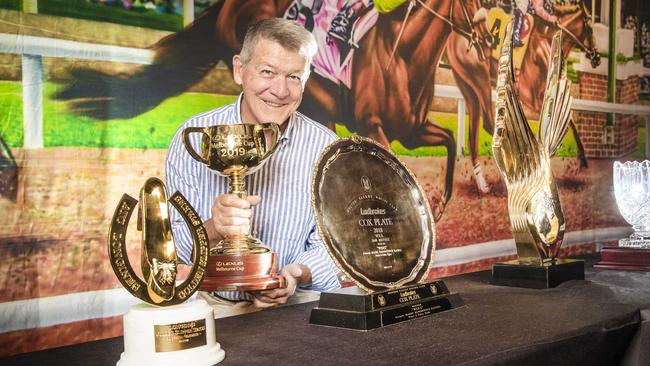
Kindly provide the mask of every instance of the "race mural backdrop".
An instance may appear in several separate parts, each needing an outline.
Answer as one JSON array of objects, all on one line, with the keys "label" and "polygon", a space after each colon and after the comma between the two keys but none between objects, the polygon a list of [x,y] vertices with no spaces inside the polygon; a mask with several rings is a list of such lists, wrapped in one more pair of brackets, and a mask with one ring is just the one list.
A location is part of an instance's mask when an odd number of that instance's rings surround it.
[{"label": "race mural backdrop", "polygon": [[[195,1],[192,9],[179,0],[0,0],[0,307],[0,356],[121,335],[121,316],[135,301],[121,288],[107,260],[106,239],[109,222],[121,194],[135,195],[148,176],[163,177],[167,146],[177,128],[190,116],[234,101],[240,92],[230,74],[231,59],[239,50],[247,25],[262,18],[283,17],[297,21],[312,32],[320,45],[300,110],[345,137],[354,133],[369,137],[391,148],[418,177],[436,217],[437,255],[430,277],[487,269],[494,261],[515,256],[507,209],[507,191],[492,158],[491,135],[494,130],[493,94],[497,56],[507,23],[513,22],[517,88],[534,130],[544,90],[551,36],[561,29],[575,99],[607,103],[607,10],[610,2],[570,0],[463,1],[451,0],[253,0]],[[608,115],[583,108],[574,110],[574,122],[552,164],[568,226],[564,254],[594,252],[596,244],[626,236],[626,224],[616,208],[611,181],[612,162],[617,159],[644,159],[646,146],[643,116],[627,114]],[[633,1],[636,29],[617,43],[617,83],[613,103],[640,104],[645,100],[643,60],[647,62],[648,15]],[[134,268],[139,268],[139,232],[129,230],[129,255]]]}]

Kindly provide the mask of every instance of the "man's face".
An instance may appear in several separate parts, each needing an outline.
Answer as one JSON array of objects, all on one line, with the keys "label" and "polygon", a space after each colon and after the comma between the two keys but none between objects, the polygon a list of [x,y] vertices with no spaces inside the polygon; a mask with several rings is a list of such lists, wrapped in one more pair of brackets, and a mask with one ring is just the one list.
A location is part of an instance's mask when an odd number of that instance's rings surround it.
[{"label": "man's face", "polygon": [[242,87],[244,95],[241,105],[241,112],[242,122],[252,124],[274,122],[281,125],[287,121],[289,117],[298,107],[301,101],[305,83],[307,78],[305,57],[298,53],[290,51],[274,41],[260,39],[256,44],[250,60],[247,64],[242,64],[239,54],[233,57],[233,74],[235,82]]}]

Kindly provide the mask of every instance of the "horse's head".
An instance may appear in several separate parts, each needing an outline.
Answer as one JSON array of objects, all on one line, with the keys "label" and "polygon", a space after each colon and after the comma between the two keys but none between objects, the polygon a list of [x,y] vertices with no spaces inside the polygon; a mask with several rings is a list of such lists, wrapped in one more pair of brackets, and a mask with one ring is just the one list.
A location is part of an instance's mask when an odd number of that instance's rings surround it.
[{"label": "horse's head", "polygon": [[592,67],[597,67],[600,63],[600,55],[596,49],[594,39],[591,18],[591,14],[584,0],[574,0],[564,5],[556,5],[554,8],[559,24],[563,29],[568,37],[564,37],[569,46],[563,51],[568,52],[570,48],[576,44],[585,51],[587,57],[590,59]]},{"label": "horse's head", "polygon": [[403,3],[399,7],[388,13],[381,13],[377,23],[390,22],[390,26],[385,28],[392,31],[407,26],[400,44],[412,48],[411,42],[420,43],[423,37],[424,32],[435,32],[434,36],[442,36],[440,28],[430,26],[434,20],[469,40],[472,47],[488,50],[491,43],[491,36],[487,26],[487,10],[480,11],[481,7],[480,0],[410,0]]}]

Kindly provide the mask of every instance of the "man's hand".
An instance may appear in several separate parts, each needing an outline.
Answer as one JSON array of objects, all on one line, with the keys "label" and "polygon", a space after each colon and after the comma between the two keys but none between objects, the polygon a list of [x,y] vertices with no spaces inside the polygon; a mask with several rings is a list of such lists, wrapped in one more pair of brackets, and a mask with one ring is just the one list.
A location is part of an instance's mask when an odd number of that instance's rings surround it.
[{"label": "man's hand", "polygon": [[288,298],[294,294],[297,287],[311,283],[311,271],[305,265],[292,263],[287,265],[281,270],[280,274],[286,278],[287,285],[285,288],[261,291],[251,293],[254,297],[253,303],[256,308],[268,308],[284,304],[287,302]]},{"label": "man's hand", "polygon": [[251,208],[260,202],[260,196],[249,196],[243,199],[231,194],[227,194],[216,197],[211,210],[212,217],[206,221],[206,228],[211,241],[219,241],[229,234],[248,233],[251,225],[251,217],[252,213]]}]

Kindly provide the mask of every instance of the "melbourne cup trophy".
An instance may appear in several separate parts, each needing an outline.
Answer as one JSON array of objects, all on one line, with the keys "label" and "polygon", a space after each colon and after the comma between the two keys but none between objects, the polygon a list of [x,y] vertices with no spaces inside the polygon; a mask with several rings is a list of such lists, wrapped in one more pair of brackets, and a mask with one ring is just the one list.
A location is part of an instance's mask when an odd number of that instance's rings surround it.
[{"label": "melbourne cup trophy", "polygon": [[560,146],[565,135],[571,118],[571,107],[570,82],[566,77],[566,66],[562,56],[561,41],[561,32],[557,32],[553,38],[551,47],[549,71],[539,122],[539,132],[537,138],[532,132],[516,92],[512,55],[512,23],[507,28],[501,51],[497,84],[496,128],[493,140],[493,153],[498,168],[506,184],[508,192],[508,208],[518,259],[493,265],[493,279],[496,284],[514,286],[538,288],[550,288],[570,279],[584,279],[584,261],[557,258],[564,237],[565,223],[556,182],[552,171],[550,158]]},{"label": "melbourne cup trophy", "polygon": [[310,323],[365,331],[429,315],[462,306],[463,302],[459,295],[450,292],[442,280],[429,280],[428,276],[435,250],[435,225],[426,197],[413,175],[394,154],[376,142],[356,135],[336,141],[326,148],[315,167],[312,192],[312,204],[319,233],[330,256],[337,267],[357,285],[321,294],[319,306],[311,311]]},{"label": "melbourne cup trophy", "polygon": [[[248,194],[245,188],[244,178],[246,174],[251,172],[273,153],[277,146],[280,136],[279,126],[273,122],[262,124],[238,124],[214,126],[203,128],[190,127],[183,130],[183,142],[189,154],[196,160],[206,165],[215,172],[229,178],[229,193],[245,198]],[[201,287],[205,291],[252,291],[286,287],[285,278],[277,274],[275,253],[256,238],[247,233],[229,234],[210,250],[207,273]],[[194,133],[202,134],[199,153],[192,146],[189,136]]]},{"label": "melbourne cup trophy", "polygon": [[642,162],[633,161],[621,162],[615,162],[613,166],[613,183],[616,202],[619,210],[624,219],[632,226],[634,231],[629,237],[620,239],[617,246],[605,246],[601,251],[601,261],[594,266],[608,269],[631,270],[650,271],[650,161],[646,160]]},{"label": "melbourne cup trophy", "polygon": [[[199,287],[206,271],[209,247],[207,233],[198,215],[184,197],[178,191],[168,199],[165,186],[158,178],[149,178],[141,189],[139,201],[126,194],[120,200],[113,216],[108,235],[108,250],[110,262],[117,277],[126,290],[146,303],[134,305],[124,317],[124,350],[117,364],[121,366],[138,365],[177,365],[192,360],[193,365],[212,365],[222,361],[226,354],[216,341],[213,310],[204,300],[189,299]],[[171,229],[168,208],[168,203],[172,204],[189,226],[193,241],[192,266],[186,279],[177,286],[178,264],[175,245]],[[142,232],[141,259],[141,268],[144,280],[138,277],[131,265],[127,255],[126,234],[130,218],[137,206],[137,229]]]}]

